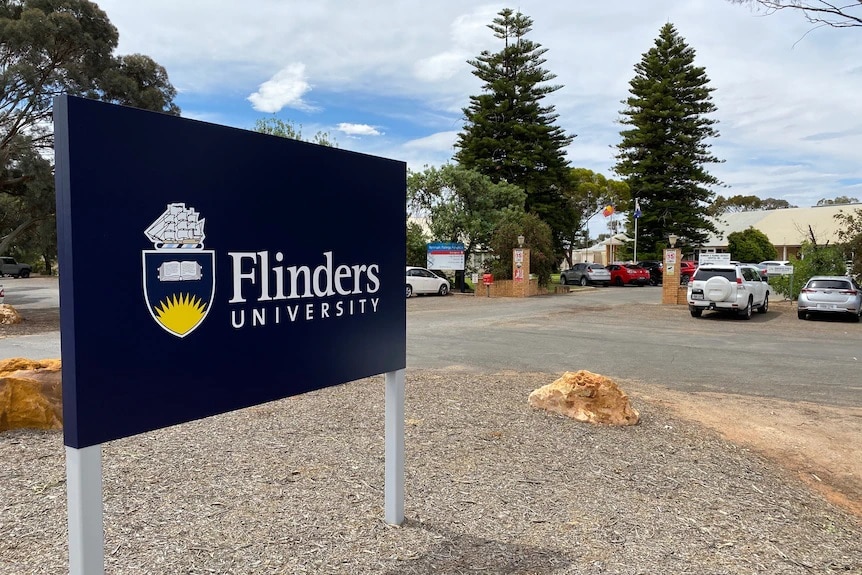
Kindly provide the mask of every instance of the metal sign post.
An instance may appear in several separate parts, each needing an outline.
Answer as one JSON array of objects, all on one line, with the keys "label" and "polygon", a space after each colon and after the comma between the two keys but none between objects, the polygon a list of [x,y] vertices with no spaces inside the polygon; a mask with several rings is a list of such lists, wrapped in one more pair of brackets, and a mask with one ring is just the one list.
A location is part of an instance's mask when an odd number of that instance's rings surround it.
[{"label": "metal sign post", "polygon": [[66,446],[67,503],[68,507],[68,536],[70,575],[91,575],[104,573],[104,537],[103,520],[101,444],[78,449]]},{"label": "metal sign post", "polygon": [[405,369],[385,373],[385,478],[384,501],[384,516],[387,524],[400,525],[404,520],[404,457],[405,441],[404,437],[405,387]]}]

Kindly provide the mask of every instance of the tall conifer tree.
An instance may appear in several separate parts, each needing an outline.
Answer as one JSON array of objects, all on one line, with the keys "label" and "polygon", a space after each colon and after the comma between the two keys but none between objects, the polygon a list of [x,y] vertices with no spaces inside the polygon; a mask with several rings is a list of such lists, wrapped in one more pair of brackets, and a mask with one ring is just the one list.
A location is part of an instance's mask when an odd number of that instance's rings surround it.
[{"label": "tall conifer tree", "polygon": [[708,87],[709,80],[703,68],[694,65],[695,51],[680,37],[671,23],[663,26],[653,48],[646,52],[635,68],[636,75],[630,82],[630,95],[624,102],[622,123],[630,128],[622,130],[615,169],[629,184],[632,197],[638,198],[642,215],[638,222],[639,243],[646,248],[640,253],[658,255],[669,234],[673,233],[682,239],[682,245],[700,244],[715,227],[706,218],[705,206],[715,196],[709,187],[719,185],[719,180],[706,171],[705,164],[721,162],[711,153],[708,139],[718,137],[717,120],[706,117],[717,110],[711,99],[712,88]]},{"label": "tall conifer tree", "polygon": [[542,67],[546,60],[541,57],[548,50],[526,38],[533,21],[519,12],[504,8],[488,27],[504,45],[499,52],[483,51],[476,59],[468,62],[474,69],[472,73],[483,81],[482,94],[471,96],[469,106],[463,110],[466,117],[465,127],[458,137],[455,159],[462,166],[485,174],[495,182],[504,181],[521,187],[527,194],[525,210],[535,214],[552,227],[559,249],[562,235],[566,229],[564,204],[561,192],[567,181],[567,164],[564,149],[574,139],[555,124],[557,117],[554,106],[542,104],[543,97],[563,87],[546,83],[557,77]]}]

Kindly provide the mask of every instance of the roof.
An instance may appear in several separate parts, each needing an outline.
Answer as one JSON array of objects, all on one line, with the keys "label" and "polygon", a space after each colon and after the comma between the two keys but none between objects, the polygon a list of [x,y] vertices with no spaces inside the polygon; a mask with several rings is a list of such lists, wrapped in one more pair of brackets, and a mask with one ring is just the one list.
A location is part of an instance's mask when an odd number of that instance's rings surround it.
[{"label": "roof", "polygon": [[851,212],[862,208],[861,203],[798,208],[791,208],[730,213],[711,219],[720,234],[711,234],[701,246],[706,247],[724,247],[728,245],[727,236],[731,233],[740,232],[752,227],[764,233],[774,246],[798,246],[809,237],[809,225],[818,243],[839,243],[838,232],[841,226],[835,215],[841,212]]}]

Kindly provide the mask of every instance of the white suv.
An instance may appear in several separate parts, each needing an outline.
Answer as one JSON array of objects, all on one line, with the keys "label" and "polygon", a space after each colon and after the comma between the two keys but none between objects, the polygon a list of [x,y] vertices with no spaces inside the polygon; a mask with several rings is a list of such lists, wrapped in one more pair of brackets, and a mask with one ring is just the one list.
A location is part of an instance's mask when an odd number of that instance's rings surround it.
[{"label": "white suv", "polygon": [[760,313],[767,313],[770,288],[769,284],[762,279],[760,271],[756,267],[743,264],[704,264],[698,268],[688,285],[687,298],[690,312],[693,317],[700,317],[704,310],[738,313],[743,319],[750,319],[755,308]]}]

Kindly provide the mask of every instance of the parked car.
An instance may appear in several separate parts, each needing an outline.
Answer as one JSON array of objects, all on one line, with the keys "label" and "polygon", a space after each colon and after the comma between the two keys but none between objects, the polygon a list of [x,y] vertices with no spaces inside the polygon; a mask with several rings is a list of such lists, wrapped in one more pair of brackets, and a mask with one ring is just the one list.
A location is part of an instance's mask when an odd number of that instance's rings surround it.
[{"label": "parked car", "polygon": [[416,294],[432,294],[447,295],[450,290],[450,284],[448,280],[432,273],[430,270],[420,267],[406,266],[406,297],[409,298]]},{"label": "parked car", "polygon": [[0,257],[0,277],[7,275],[17,278],[28,278],[33,268],[29,264],[17,262],[13,257],[5,257]]},{"label": "parked car", "polygon": [[650,275],[650,285],[657,285],[662,284],[663,276],[663,262],[647,260],[649,261],[642,261],[637,264],[647,269]]},{"label": "parked car", "polygon": [[761,278],[765,281],[769,280],[768,279],[767,267],[766,265],[751,263],[744,263],[744,265],[749,265],[758,269],[761,275]]},{"label": "parked car", "polygon": [[862,289],[852,278],[844,276],[813,276],[802,288],[797,300],[797,307],[798,319],[804,319],[815,314],[840,314],[849,316],[852,321],[859,322],[862,315]]},{"label": "parked car", "polygon": [[758,266],[763,266],[766,270],[765,275],[768,279],[769,276],[768,271],[768,267],[773,266],[787,266],[792,265],[790,261],[784,260],[768,260],[766,261],[759,262]]},{"label": "parked car", "polygon": [[705,264],[697,269],[688,285],[687,297],[690,314],[694,317],[700,317],[704,310],[711,310],[734,313],[745,319],[750,319],[755,308],[760,313],[766,313],[768,309],[770,287],[768,283],[763,281],[757,268],[743,264]]},{"label": "parked car", "polygon": [[609,285],[611,280],[610,273],[606,267],[600,264],[592,263],[577,263],[571,268],[560,273],[560,283],[564,285],[574,283],[584,286],[591,284],[600,284],[605,286]]},{"label": "parked car", "polygon": [[697,262],[686,260],[680,261],[680,283],[683,285],[687,284],[693,276],[698,266]]},{"label": "parked car", "polygon": [[647,269],[636,264],[612,264],[607,267],[610,273],[610,283],[619,286],[630,285],[644,286],[650,282],[650,274]]}]

